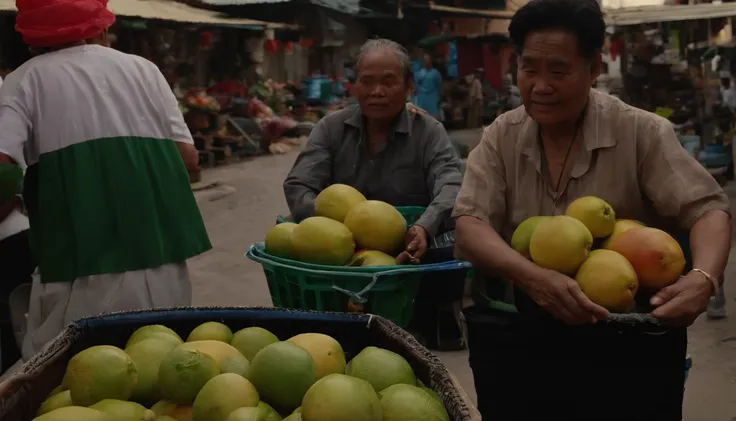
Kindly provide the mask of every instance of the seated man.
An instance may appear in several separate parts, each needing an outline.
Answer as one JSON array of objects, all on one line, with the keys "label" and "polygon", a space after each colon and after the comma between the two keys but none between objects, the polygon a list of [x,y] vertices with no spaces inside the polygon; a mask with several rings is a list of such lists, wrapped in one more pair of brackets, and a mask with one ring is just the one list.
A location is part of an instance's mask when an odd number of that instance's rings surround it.
[{"label": "seated man", "polygon": [[[357,79],[354,91],[360,107],[350,107],[332,114],[320,120],[311,133],[307,146],[298,158],[284,183],[284,191],[292,216],[298,221],[314,215],[314,203],[317,195],[331,184],[339,183],[354,186],[370,200],[380,200],[396,206],[422,206],[428,209],[409,230],[406,237],[406,251],[398,257],[401,263],[423,257],[431,239],[452,228],[450,216],[461,182],[460,162],[441,123],[429,115],[408,111],[404,105],[411,88],[411,63],[404,48],[391,40],[369,40],[363,47],[357,66]],[[458,292],[455,300],[462,298],[462,280],[457,280],[455,288]],[[431,307],[436,311],[438,304]]]}]

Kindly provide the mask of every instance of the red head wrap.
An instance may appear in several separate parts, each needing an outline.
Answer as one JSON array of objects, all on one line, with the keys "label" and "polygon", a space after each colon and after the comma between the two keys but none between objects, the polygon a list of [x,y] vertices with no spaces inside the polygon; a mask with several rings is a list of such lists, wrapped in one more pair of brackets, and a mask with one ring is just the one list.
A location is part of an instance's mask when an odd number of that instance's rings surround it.
[{"label": "red head wrap", "polygon": [[16,0],[16,6],[18,10],[16,21],[16,30],[20,32],[25,42],[30,46],[39,48],[67,44],[96,37],[115,22],[115,15],[107,9],[107,0]]}]

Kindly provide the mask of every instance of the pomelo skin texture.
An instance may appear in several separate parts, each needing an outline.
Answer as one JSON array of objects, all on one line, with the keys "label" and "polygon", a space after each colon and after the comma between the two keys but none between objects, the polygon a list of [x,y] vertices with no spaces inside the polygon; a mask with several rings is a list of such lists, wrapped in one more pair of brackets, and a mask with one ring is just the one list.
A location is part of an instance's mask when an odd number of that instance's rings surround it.
[{"label": "pomelo skin texture", "polygon": [[375,347],[367,347],[352,359],[346,370],[347,375],[368,381],[374,388],[377,393],[386,388],[395,384],[406,384],[415,385],[417,381],[416,377],[409,363],[400,355],[387,350]]},{"label": "pomelo skin texture", "polygon": [[415,386],[402,384],[397,384],[386,389],[379,394],[380,398],[383,415],[383,421],[397,421],[412,420],[435,421],[449,421],[449,416],[441,403],[428,393]]},{"label": "pomelo skin texture", "polygon": [[593,251],[585,262],[580,267],[575,278],[582,291],[590,300],[612,312],[623,313],[629,310],[635,303],[634,299],[638,288],[638,279],[633,267],[625,257],[613,251],[600,249]]},{"label": "pomelo skin texture", "polygon": [[70,406],[57,409],[33,419],[33,421],[120,421],[107,414],[98,410],[77,406]]},{"label": "pomelo skin texture", "polygon": [[165,356],[160,365],[159,372],[159,388],[164,398],[175,403],[186,404],[191,404],[203,386],[211,379],[220,374],[217,362],[210,356],[196,350],[182,348],[186,345],[181,345]]},{"label": "pomelo skin texture", "polygon": [[341,374],[331,374],[318,381],[306,394],[303,401],[301,415],[302,421],[383,421],[380,401],[372,386],[366,381]]},{"label": "pomelo skin texture", "polygon": [[191,405],[180,405],[163,399],[150,408],[158,416],[167,416],[177,421],[192,421],[192,409]]},{"label": "pomelo skin texture", "polygon": [[281,421],[282,419],[278,412],[272,407],[264,401],[260,401],[257,407],[264,415],[264,421]]},{"label": "pomelo skin texture", "polygon": [[359,249],[376,250],[393,256],[402,248],[407,229],[406,220],[396,208],[384,202],[370,200],[354,206],[345,218],[345,226],[353,233],[356,245]]},{"label": "pomelo skin texture", "polygon": [[126,349],[126,352],[135,363],[138,374],[138,381],[130,400],[142,403],[150,404],[160,399],[160,393],[158,389],[158,373],[161,362],[166,355],[176,347],[173,343],[162,340],[154,336],[150,339],[146,339],[136,343]]},{"label": "pomelo skin texture", "polygon": [[221,341],[213,340],[202,340],[204,341],[187,342],[178,347],[180,348],[199,351],[212,357],[220,365],[224,363],[228,358],[233,357],[242,356],[242,354],[235,348],[229,344]]},{"label": "pomelo skin texture", "polygon": [[176,345],[182,344],[183,340],[174,330],[162,325],[147,325],[149,326],[144,326],[136,330],[130,337],[126,345],[126,348],[134,344],[143,340],[162,335],[173,338],[173,343]]},{"label": "pomelo skin texture", "polygon": [[581,221],[589,230],[594,238],[604,238],[608,236],[613,232],[616,221],[615,213],[612,207],[602,199],[592,196],[586,196],[574,200],[568,207],[565,214]]},{"label": "pomelo skin texture", "polygon": [[344,373],[346,368],[346,361],[344,352],[340,344],[333,338],[327,335],[316,333],[306,333],[292,337],[287,341],[297,345],[305,349],[309,352],[313,359],[317,368],[317,378],[319,379],[329,374],[340,373]]},{"label": "pomelo skin texture", "polygon": [[101,401],[89,408],[98,410],[112,416],[117,420],[126,421],[155,421],[156,414],[152,411],[139,404],[132,402],[109,399]]},{"label": "pomelo skin texture", "polygon": [[228,343],[232,340],[233,334],[229,327],[219,322],[206,322],[195,328],[189,335],[186,342],[192,342],[209,340],[213,340]]},{"label": "pomelo skin texture", "polygon": [[286,413],[290,412],[301,405],[303,397],[316,380],[316,366],[309,352],[300,346],[287,342],[277,342],[262,349],[255,357],[251,363],[251,368],[249,378],[260,394],[261,399],[265,401],[281,412]]},{"label": "pomelo skin texture", "polygon": [[283,421],[303,421],[301,414],[302,413],[293,413],[284,419]]},{"label": "pomelo skin texture", "polygon": [[68,363],[62,383],[64,387],[70,391],[72,400],[76,406],[90,406],[104,399],[110,399],[129,400],[137,384],[138,378],[137,370],[133,361],[123,350],[112,346],[103,345],[89,348],[77,353]]},{"label": "pomelo skin texture", "polygon": [[259,351],[266,346],[280,341],[273,333],[272,333],[265,329],[258,327],[247,327],[236,332],[230,344],[235,348],[251,362],[257,353]]},{"label": "pomelo skin texture", "polygon": [[285,222],[274,226],[267,232],[265,240],[265,249],[266,253],[283,258],[293,258],[291,243],[291,236],[297,224],[289,222]]},{"label": "pomelo skin texture", "polygon": [[356,189],[350,186],[343,184],[334,184],[321,191],[315,200],[315,215],[329,218],[342,223],[350,210],[359,203],[367,201],[365,196]]},{"label": "pomelo skin texture", "polygon": [[550,218],[547,216],[533,216],[525,220],[517,227],[512,236],[511,243],[512,248],[525,257],[531,259],[529,250],[529,246],[532,235],[538,224]]},{"label": "pomelo skin texture", "polygon": [[587,227],[581,221],[569,216],[554,216],[540,223],[534,231],[530,243],[530,253],[534,262],[541,267],[570,275],[574,275],[578,268],[588,256],[594,239]]},{"label": "pomelo skin texture", "polygon": [[657,291],[674,283],[681,276],[685,266],[685,259],[684,254],[677,241],[664,231],[653,228],[644,227],[631,229],[623,233],[611,243],[610,249],[624,256],[631,264],[637,274],[640,288],[652,291]]},{"label": "pomelo skin texture", "polygon": [[622,220],[617,220],[613,231],[609,237],[602,243],[602,248],[610,250],[610,246],[612,242],[622,234],[630,229],[635,228],[645,227],[645,224],[638,221],[633,220],[621,219]]},{"label": "pomelo skin texture", "polygon": [[346,226],[341,223],[328,218],[318,216],[305,219],[294,230],[292,234],[292,251],[295,258],[301,261],[315,264],[341,266],[345,264],[354,254],[355,246],[353,234]]},{"label": "pomelo skin texture", "polygon": [[71,399],[71,393],[67,390],[50,396],[44,401],[37,412],[37,416],[39,416],[52,411],[56,409],[69,406],[73,406],[73,403]]},{"label": "pomelo skin texture", "polygon": [[192,407],[193,409],[193,421],[226,421],[229,415],[235,410],[242,407],[257,407],[260,399],[259,394],[251,382],[239,375],[232,373],[226,373],[215,377],[205,384],[197,396]]},{"label": "pomelo skin texture", "polygon": [[226,420],[227,421],[266,421],[266,417],[264,412],[260,409],[256,407],[242,407],[237,409],[230,413]]}]

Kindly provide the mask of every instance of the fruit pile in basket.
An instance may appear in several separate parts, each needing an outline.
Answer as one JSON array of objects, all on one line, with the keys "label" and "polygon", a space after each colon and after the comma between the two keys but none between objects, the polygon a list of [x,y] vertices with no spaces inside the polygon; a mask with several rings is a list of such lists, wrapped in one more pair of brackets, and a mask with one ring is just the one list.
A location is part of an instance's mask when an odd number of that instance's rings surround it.
[{"label": "fruit pile in basket", "polygon": [[391,266],[396,264],[396,255],[401,252],[407,228],[406,220],[396,208],[382,201],[368,200],[358,191],[350,186],[342,184],[334,184],[322,191],[315,200],[315,215],[298,223],[285,222],[272,227],[266,235],[265,244],[266,253],[279,257],[296,260],[307,263],[331,266]]},{"label": "fruit pile in basket", "polygon": [[245,328],[233,334],[229,327],[219,322],[207,322],[194,329],[185,342],[173,330],[161,325],[151,325],[140,328],[130,337],[124,350],[113,346],[95,346],[79,352],[69,362],[61,385],[55,389],[40,407],[36,421],[281,421],[329,421],[450,421],[438,395],[419,381],[408,362],[400,355],[381,348],[366,347],[347,364],[341,344],[327,334],[303,333],[282,342],[270,331],[257,327]]},{"label": "fruit pile in basket", "polygon": [[635,311],[637,291],[654,293],[674,283],[681,275],[685,265],[684,253],[676,240],[666,232],[645,226],[642,222],[630,220],[617,220],[614,209],[602,199],[588,195],[572,202],[562,216],[534,216],[521,223],[513,234],[511,243],[515,250],[534,261],[539,266],[566,274],[575,278],[583,292],[594,302],[616,313]]}]

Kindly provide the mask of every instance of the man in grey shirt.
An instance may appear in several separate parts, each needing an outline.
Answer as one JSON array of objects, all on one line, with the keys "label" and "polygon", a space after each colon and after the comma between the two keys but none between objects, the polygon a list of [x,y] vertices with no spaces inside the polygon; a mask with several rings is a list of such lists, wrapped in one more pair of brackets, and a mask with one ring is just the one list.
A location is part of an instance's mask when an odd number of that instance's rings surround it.
[{"label": "man in grey shirt", "polygon": [[345,109],[325,117],[314,127],[305,150],[299,156],[284,183],[284,192],[292,215],[297,221],[314,215],[314,202],[318,194],[329,185],[339,183],[353,186],[371,200],[380,200],[395,206],[426,206],[426,211],[407,232],[406,249],[399,257],[400,263],[423,258],[431,239],[452,228],[450,215],[462,182],[459,160],[441,123],[425,113],[408,111],[405,101],[411,90],[411,63],[405,49],[393,41],[378,39],[369,41],[363,46],[357,65],[357,77],[355,92],[360,106]]}]

